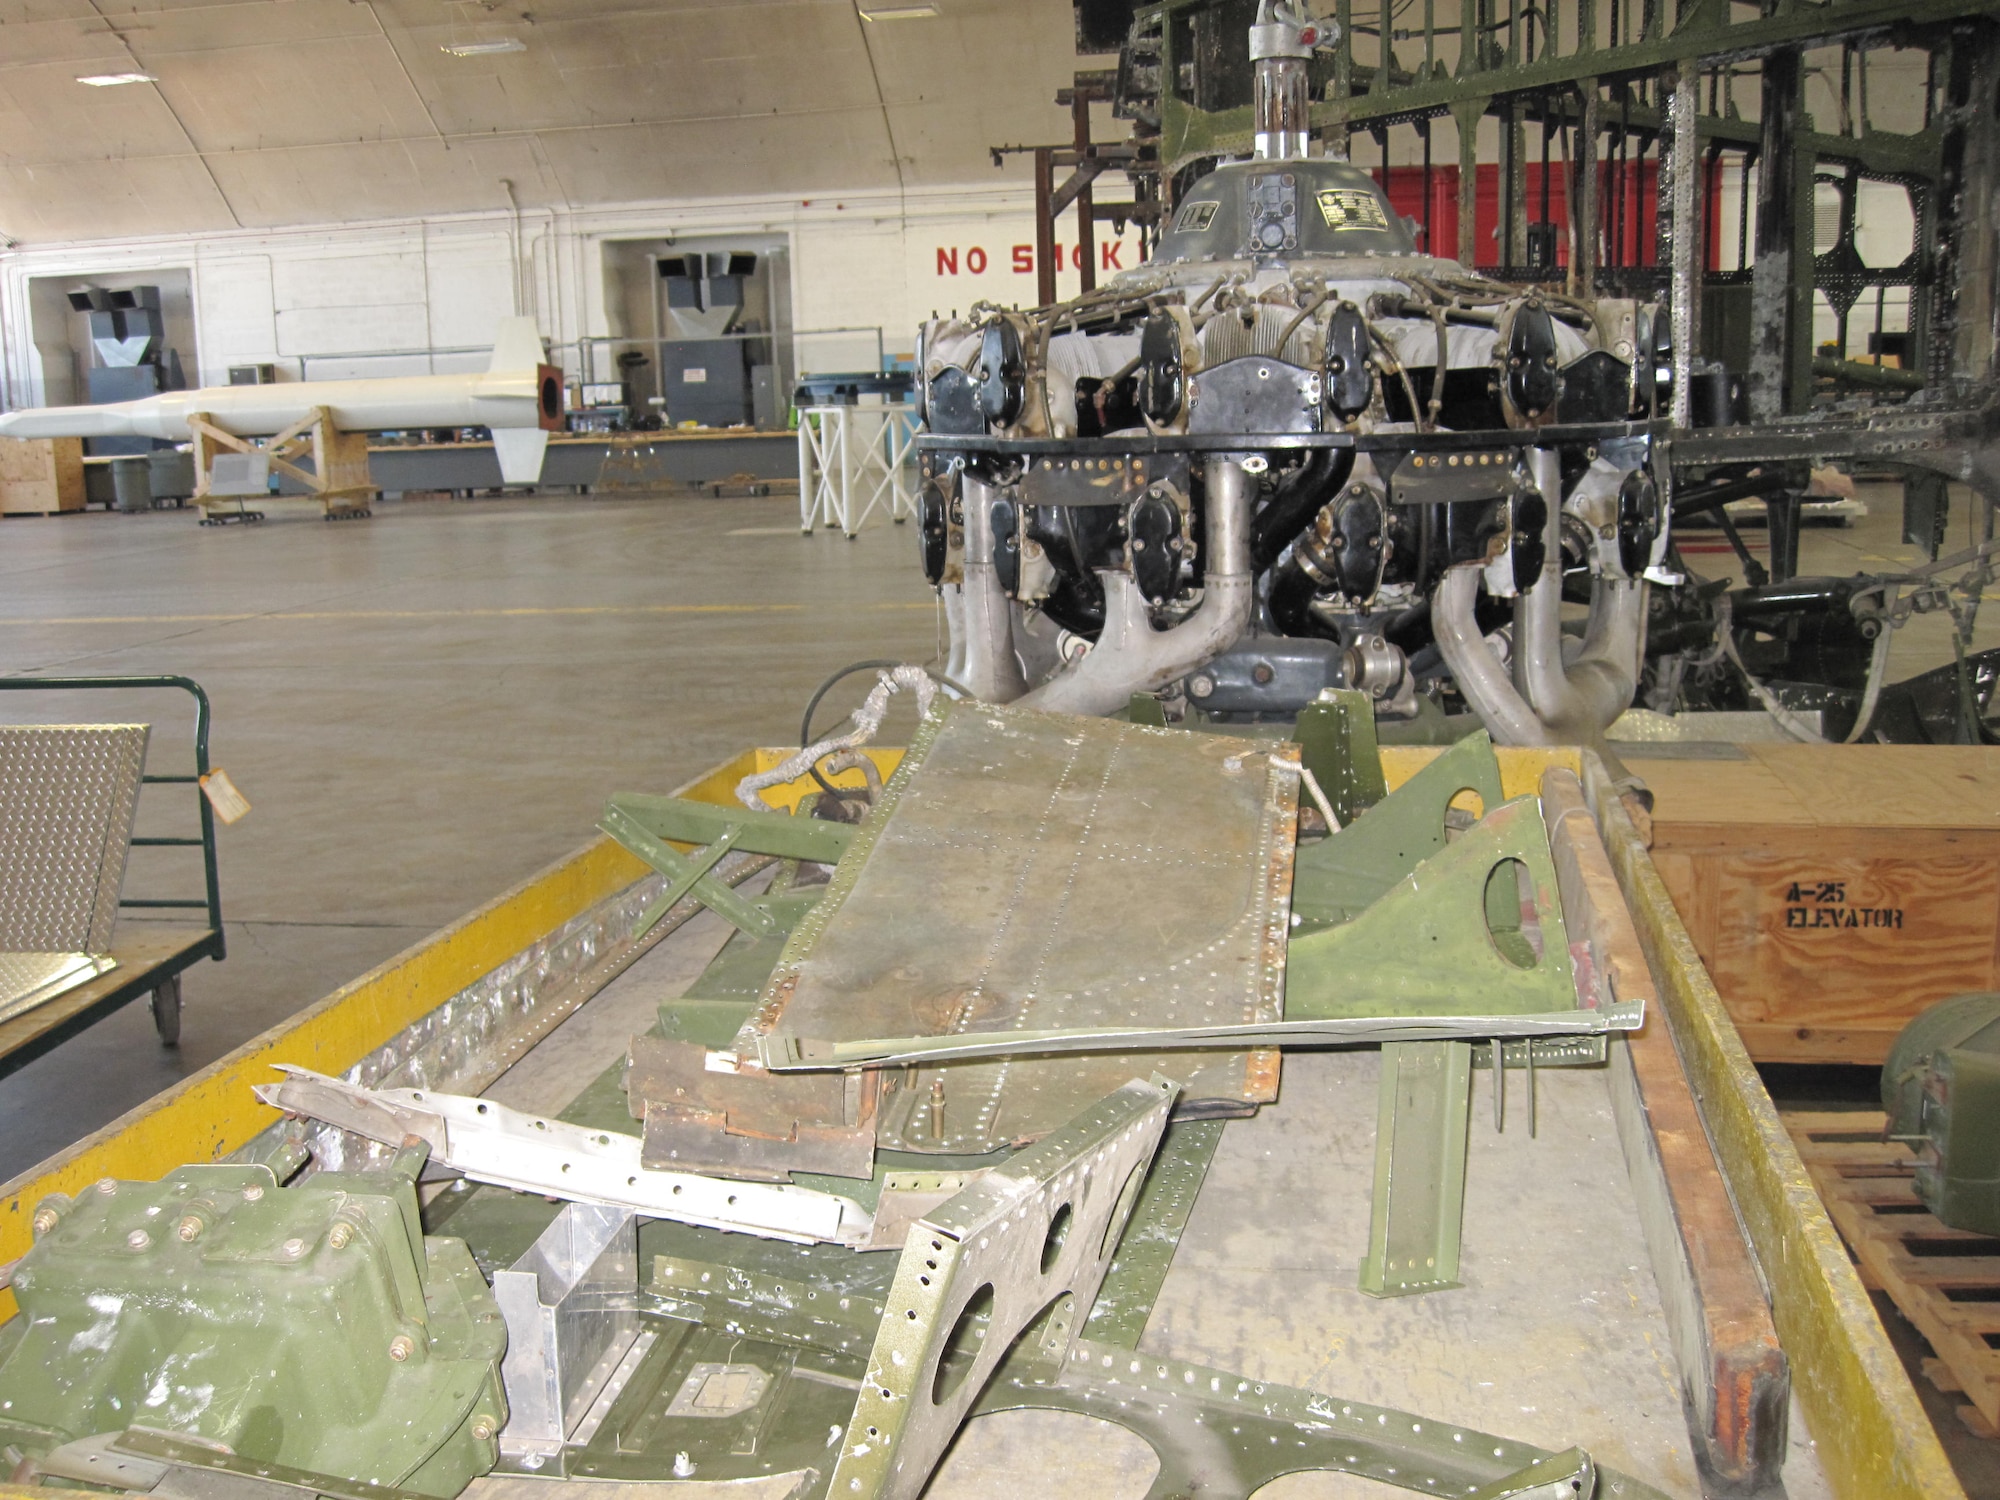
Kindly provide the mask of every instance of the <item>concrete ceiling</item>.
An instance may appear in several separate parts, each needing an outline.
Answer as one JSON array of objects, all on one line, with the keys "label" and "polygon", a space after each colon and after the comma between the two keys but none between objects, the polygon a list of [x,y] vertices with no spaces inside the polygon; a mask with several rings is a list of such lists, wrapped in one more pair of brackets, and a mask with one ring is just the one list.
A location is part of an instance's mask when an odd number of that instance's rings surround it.
[{"label": "concrete ceiling", "polygon": [[[993,181],[989,144],[1065,138],[1068,118],[1051,100],[1078,67],[1070,0],[937,0],[938,18],[868,22],[845,0],[0,0],[0,235],[31,243],[505,209],[510,189],[524,209],[742,194],[787,195]],[[445,46],[512,37],[523,51],[460,58]],[[151,73],[158,81],[103,88],[77,83],[78,76],[122,72]]]}]

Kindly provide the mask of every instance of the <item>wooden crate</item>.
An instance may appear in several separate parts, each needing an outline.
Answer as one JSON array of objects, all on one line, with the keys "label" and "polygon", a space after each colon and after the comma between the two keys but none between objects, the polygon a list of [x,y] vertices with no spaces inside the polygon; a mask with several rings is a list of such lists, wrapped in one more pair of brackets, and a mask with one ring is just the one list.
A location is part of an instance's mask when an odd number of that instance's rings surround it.
[{"label": "wooden crate", "polygon": [[1656,793],[1653,859],[1754,1060],[1880,1064],[1905,1023],[1935,1000],[1966,991],[2000,987],[2000,754],[1982,747],[1767,745],[1744,745],[1733,759],[1645,759],[1639,750],[1627,760]]},{"label": "wooden crate", "polygon": [[1885,1116],[1879,1111],[1787,1112],[1781,1116],[1833,1221],[1852,1251],[1869,1288],[1883,1290],[1930,1344],[1937,1358],[1923,1362],[1927,1377],[1941,1390],[1965,1395],[1974,1414],[1967,1425],[1988,1432],[2000,1424],[2000,1352],[1991,1341],[2000,1338],[2000,1240],[1943,1225],[1924,1208],[1913,1187],[1915,1158],[1907,1145],[1882,1139]]},{"label": "wooden crate", "polygon": [[85,496],[81,439],[72,438],[36,439],[0,439],[0,514],[48,514],[85,509]]}]

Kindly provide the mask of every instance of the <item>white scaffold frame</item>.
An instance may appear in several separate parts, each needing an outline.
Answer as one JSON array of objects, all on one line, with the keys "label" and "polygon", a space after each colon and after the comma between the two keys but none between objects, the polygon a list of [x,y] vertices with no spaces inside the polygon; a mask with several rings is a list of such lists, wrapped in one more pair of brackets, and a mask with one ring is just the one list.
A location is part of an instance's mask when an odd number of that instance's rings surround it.
[{"label": "white scaffold frame", "polygon": [[900,403],[877,406],[835,405],[802,408],[799,413],[798,438],[802,532],[810,533],[820,525],[837,526],[851,539],[878,508],[896,523],[916,514],[911,458],[917,420],[914,408]]}]

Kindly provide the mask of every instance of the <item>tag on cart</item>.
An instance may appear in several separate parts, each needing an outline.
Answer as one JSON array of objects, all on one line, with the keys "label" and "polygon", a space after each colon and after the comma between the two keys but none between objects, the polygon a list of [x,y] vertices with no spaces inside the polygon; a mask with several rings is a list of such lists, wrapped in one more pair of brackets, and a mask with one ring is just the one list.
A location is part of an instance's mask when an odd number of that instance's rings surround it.
[{"label": "tag on cart", "polygon": [[232,825],[250,812],[252,806],[236,787],[223,769],[217,768],[199,778],[201,789],[219,819],[226,825]]}]

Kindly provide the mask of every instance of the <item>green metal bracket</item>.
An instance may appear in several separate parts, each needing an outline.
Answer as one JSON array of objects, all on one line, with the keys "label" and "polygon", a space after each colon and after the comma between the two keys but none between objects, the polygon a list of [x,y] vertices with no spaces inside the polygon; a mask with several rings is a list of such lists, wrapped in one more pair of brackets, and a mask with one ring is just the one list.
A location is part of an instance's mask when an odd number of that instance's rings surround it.
[{"label": "green metal bracket", "polygon": [[1457,1287],[1467,1152],[1472,1046],[1464,1042],[1391,1043],[1383,1047],[1369,1248],[1362,1264],[1359,1285],[1364,1293],[1386,1297]]},{"label": "green metal bracket", "polygon": [[1169,1125],[1083,1328],[1084,1336],[1124,1349],[1137,1349],[1216,1150],[1221,1142],[1224,1120],[1180,1120]]},{"label": "green metal bracket", "polygon": [[777,918],[779,930],[768,937],[737,931],[681,996],[661,1002],[659,1035],[669,1040],[685,1041],[720,1050],[729,1048],[742,1026],[757,1009],[763,991],[793,928],[819,900],[824,887],[801,894],[788,891],[765,896],[758,904]]},{"label": "green metal bracket", "polygon": [[609,802],[597,826],[613,840],[669,879],[668,891],[640,917],[633,936],[641,936],[658,922],[673,904],[689,894],[742,931],[763,938],[779,932],[777,917],[750,899],[742,896],[711,873],[714,865],[742,839],[742,828],[725,826],[712,843],[691,856],[680,853],[639,823],[616,797]]},{"label": "green metal bracket", "polygon": [[658,839],[687,844],[710,844],[728,830],[737,829],[736,847],[752,853],[831,864],[839,862],[856,830],[851,825],[769,811],[759,811],[674,797],[622,792],[607,799],[607,815],[614,809],[636,826]]},{"label": "green metal bracket", "polygon": [[[1499,768],[1488,737],[1483,731],[1453,745],[1405,783],[1329,839],[1300,845],[1295,862],[1292,909],[1297,922],[1293,942],[1323,927],[1354,918],[1447,845],[1447,819],[1453,798],[1468,790],[1481,798],[1483,813],[1495,810],[1502,802]],[[1322,782],[1331,801],[1336,794]]]},{"label": "green metal bracket", "polygon": [[1433,856],[1351,921],[1307,935],[1295,935],[1287,948],[1286,1021],[1367,1015],[1542,1014],[1576,1009],[1578,1002],[1552,856],[1537,799],[1523,797],[1489,812],[1480,823]]},{"label": "green metal bracket", "polygon": [[1366,694],[1353,690],[1335,690],[1300,710],[1292,738],[1301,746],[1302,767],[1315,778],[1344,827],[1388,795],[1381,768],[1372,704]]},{"label": "green metal bracket", "polygon": [[1572,1448],[1537,1461],[1512,1475],[1469,1492],[1466,1500],[1559,1500],[1563,1497],[1597,1493],[1598,1469],[1591,1457],[1580,1448]]},{"label": "green metal bracket", "polygon": [[646,910],[635,925],[632,935],[634,940],[642,938],[698,883],[702,881],[736,844],[741,829],[730,828],[714,841],[691,856],[684,857],[682,872],[671,880],[666,890]]}]

